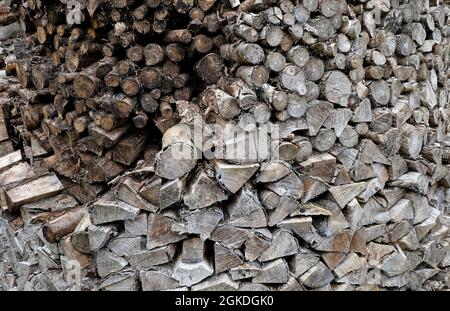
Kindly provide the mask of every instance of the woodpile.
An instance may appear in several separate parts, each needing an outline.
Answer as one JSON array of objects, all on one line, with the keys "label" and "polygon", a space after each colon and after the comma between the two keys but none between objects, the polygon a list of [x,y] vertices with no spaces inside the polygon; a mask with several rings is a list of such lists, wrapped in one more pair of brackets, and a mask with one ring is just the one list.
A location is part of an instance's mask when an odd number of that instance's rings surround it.
[{"label": "woodpile", "polygon": [[0,25],[18,23],[25,33],[12,43],[14,52],[4,58],[5,77],[0,80],[0,251],[0,288],[4,290],[449,290],[450,286],[450,174],[450,70],[450,7],[431,0],[196,0],[78,0],[79,7],[73,7],[70,1],[12,0],[9,7],[0,8]]}]

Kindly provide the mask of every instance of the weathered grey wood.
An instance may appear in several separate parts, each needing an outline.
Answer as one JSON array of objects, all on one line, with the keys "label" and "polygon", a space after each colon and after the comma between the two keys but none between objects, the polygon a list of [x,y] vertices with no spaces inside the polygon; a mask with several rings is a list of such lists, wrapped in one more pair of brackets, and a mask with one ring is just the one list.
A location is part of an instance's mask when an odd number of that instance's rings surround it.
[{"label": "weathered grey wood", "polygon": [[22,162],[11,167],[7,170],[2,173],[0,173],[0,186],[2,186],[20,181],[22,180],[31,178],[35,176],[34,172],[31,168],[28,163],[24,162]]},{"label": "weathered grey wood", "polygon": [[179,234],[187,233],[190,234],[198,234],[200,238],[204,240],[209,239],[211,234],[218,225],[224,218],[223,212],[219,209],[215,208],[209,209],[202,209],[193,211],[188,213],[184,213],[181,218],[182,223],[173,224],[172,229],[179,232]]},{"label": "weathered grey wood", "polygon": [[216,176],[217,180],[221,183],[232,193],[236,193],[252,176],[259,168],[259,164],[239,165],[234,165],[225,163],[217,162],[216,165]]},{"label": "weathered grey wood", "polygon": [[17,184],[11,184],[5,187],[4,188],[7,204],[11,210],[23,204],[32,202],[52,196],[57,194],[63,191],[64,187],[58,178],[55,174],[51,173],[34,179],[21,181]]},{"label": "weathered grey wood", "polygon": [[214,243],[214,261],[215,259],[214,267],[215,273],[223,272],[237,266],[241,265],[243,262],[242,260],[233,250],[219,244],[220,243]]},{"label": "weathered grey wood", "polygon": [[147,271],[140,271],[140,278],[142,285],[142,291],[148,291],[165,290],[174,289],[180,287],[179,282],[174,279],[164,270],[151,270]]},{"label": "weathered grey wood", "polygon": [[207,207],[212,205],[215,203],[225,200],[227,196],[221,188],[203,172],[200,172],[192,183],[186,195],[184,195],[183,200],[184,204],[188,206],[190,209],[194,209]]},{"label": "weathered grey wood", "polygon": [[191,238],[184,241],[181,255],[179,257],[176,261],[173,270],[172,277],[179,282],[181,286],[190,286],[198,283],[214,273],[214,270],[211,263],[206,258],[204,254],[204,242],[198,238]]},{"label": "weathered grey wood", "polygon": [[207,279],[196,285],[192,286],[192,291],[233,291],[238,290],[240,283],[232,280],[228,273],[223,273],[211,277]]},{"label": "weathered grey wood", "polygon": [[127,260],[133,268],[138,269],[146,269],[155,266],[170,262],[174,256],[176,249],[175,245],[171,244],[172,245],[165,246],[151,250],[147,251],[147,250],[128,255],[126,257]]},{"label": "weathered grey wood", "polygon": [[173,230],[173,225],[177,222],[170,217],[159,214],[150,214],[148,217],[148,224],[147,241],[146,248],[149,250],[162,246],[173,243],[177,242],[186,238],[186,235],[181,235],[177,232]]},{"label": "weathered grey wood", "polygon": [[329,284],[334,277],[332,273],[323,263],[319,261],[319,262],[312,267],[302,275],[300,277],[300,282],[304,285],[310,288],[319,288]]},{"label": "weathered grey wood", "polygon": [[101,277],[104,277],[118,271],[122,270],[128,263],[125,259],[113,254],[113,253],[108,250],[104,249],[97,252],[95,262],[96,262],[97,272]]},{"label": "weathered grey wood", "polygon": [[326,99],[333,103],[339,104],[340,106],[347,107],[348,103],[349,96],[351,92],[351,84],[349,80],[346,75],[339,71],[332,71],[324,77],[322,87],[323,93]]},{"label": "weathered grey wood", "polygon": [[260,272],[252,279],[252,282],[257,283],[269,284],[286,283],[289,277],[289,272],[287,263],[282,259],[277,259],[273,261],[263,265]]},{"label": "weathered grey wood", "polygon": [[139,209],[123,201],[114,198],[111,193],[109,193],[94,203],[91,212],[91,218],[94,225],[108,223],[120,220],[131,220],[135,219],[139,212]]},{"label": "weathered grey wood", "polygon": [[295,254],[298,252],[298,243],[296,239],[292,235],[286,231],[282,229],[276,232],[275,232],[271,242],[271,246],[264,251],[257,259],[261,262],[265,262]]},{"label": "weathered grey wood", "polygon": [[4,156],[0,158],[0,173],[4,172],[6,170],[12,166],[22,161],[22,155],[20,151],[19,150]]}]

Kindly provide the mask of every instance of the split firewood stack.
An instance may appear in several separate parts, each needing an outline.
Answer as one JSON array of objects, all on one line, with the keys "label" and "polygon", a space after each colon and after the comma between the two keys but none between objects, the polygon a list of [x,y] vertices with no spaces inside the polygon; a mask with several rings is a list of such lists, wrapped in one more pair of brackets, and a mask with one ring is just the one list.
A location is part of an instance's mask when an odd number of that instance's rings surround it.
[{"label": "split firewood stack", "polygon": [[450,288],[450,204],[449,68],[450,8],[435,1],[411,0],[196,0],[119,0],[49,1],[29,0],[10,3],[25,34],[14,43],[14,56],[8,60],[8,75],[0,103],[0,200],[3,211],[0,220],[1,288],[5,290],[345,290],[441,290]]}]

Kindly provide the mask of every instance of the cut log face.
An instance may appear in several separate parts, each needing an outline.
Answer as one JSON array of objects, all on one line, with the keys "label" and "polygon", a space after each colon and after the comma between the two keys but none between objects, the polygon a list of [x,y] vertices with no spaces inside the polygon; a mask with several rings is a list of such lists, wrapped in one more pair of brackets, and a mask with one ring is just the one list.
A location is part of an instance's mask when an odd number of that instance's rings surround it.
[{"label": "cut log face", "polygon": [[251,280],[255,283],[270,284],[277,284],[286,283],[289,278],[289,271],[287,263],[282,259],[278,259],[263,265],[260,272]]},{"label": "cut log face", "polygon": [[228,212],[230,223],[231,224],[238,227],[243,227],[258,228],[267,226],[267,221],[265,213],[263,208],[258,198],[256,193],[248,189],[244,189],[239,192],[234,200],[228,207]]},{"label": "cut log face", "polygon": [[359,183],[351,184],[347,185],[337,186],[330,188],[330,191],[338,204],[342,208],[344,208],[349,202],[367,188],[367,183],[363,182]]},{"label": "cut log face", "polygon": [[284,230],[280,230],[275,233],[272,239],[271,246],[264,251],[258,259],[261,262],[265,262],[270,261],[274,259],[291,255],[298,253],[298,245],[296,240],[291,234]]},{"label": "cut log face", "polygon": [[13,184],[7,185],[4,189],[8,207],[12,210],[22,204],[29,203],[55,195],[63,191],[64,187],[63,185],[55,174],[49,174],[37,178],[33,180],[26,180],[22,181],[17,185]]},{"label": "cut log face", "polygon": [[183,247],[181,255],[176,260],[172,277],[179,282],[181,286],[190,286],[198,283],[214,273],[214,270],[210,262],[205,258],[204,251],[204,242],[198,238],[191,238],[183,242]]},{"label": "cut log face", "polygon": [[224,216],[222,211],[216,208],[212,208],[210,209],[206,209],[196,210],[192,212],[186,214],[182,216],[182,220],[183,224],[177,224],[172,226],[172,229],[179,232],[179,234],[187,233],[190,234],[198,234],[202,240],[206,240],[210,238],[211,234],[221,221],[223,220]]},{"label": "cut log face", "polygon": [[236,193],[252,176],[259,168],[259,164],[241,165],[232,165],[218,162],[216,165],[216,175],[217,180],[223,184],[231,193]]},{"label": "cut log face", "polygon": [[123,201],[112,198],[111,195],[107,195],[94,203],[91,214],[91,217],[93,224],[102,224],[116,221],[121,220],[134,220],[139,212],[139,209]]},{"label": "cut log face", "polygon": [[186,238],[186,235],[181,235],[173,230],[173,225],[177,223],[172,219],[170,217],[158,214],[150,214],[148,218],[148,222],[147,243],[146,248],[149,250],[162,246],[177,242]]},{"label": "cut log face", "polygon": [[96,256],[96,261],[97,271],[100,276],[104,277],[118,271],[122,270],[128,263],[126,260],[118,256],[107,250],[100,250]]},{"label": "cut log face", "polygon": [[214,265],[216,274],[240,265],[243,263],[241,258],[236,254],[235,254],[233,250],[227,248],[215,242],[214,247],[214,253],[215,263]]},{"label": "cut log face", "polygon": [[183,198],[184,204],[188,206],[190,209],[194,209],[207,207],[212,205],[215,203],[225,200],[227,196],[222,189],[209,178],[205,173],[201,172],[193,182],[192,181],[191,187],[188,192]]}]

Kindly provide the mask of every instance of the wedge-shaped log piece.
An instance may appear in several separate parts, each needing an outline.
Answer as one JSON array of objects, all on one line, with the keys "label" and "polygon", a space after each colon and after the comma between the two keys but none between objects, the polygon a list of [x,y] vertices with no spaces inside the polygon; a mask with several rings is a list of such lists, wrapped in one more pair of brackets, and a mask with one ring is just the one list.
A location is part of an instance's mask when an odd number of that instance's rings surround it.
[{"label": "wedge-shaped log piece", "polygon": [[92,223],[96,225],[101,224],[108,223],[116,221],[131,220],[135,219],[139,212],[139,208],[137,208],[123,201],[114,198],[112,194],[108,192],[108,194],[104,196],[94,203],[91,212],[91,217]]},{"label": "wedge-shaped log piece", "polygon": [[180,286],[179,282],[174,279],[170,276],[169,272],[162,269],[160,270],[140,271],[140,278],[142,286],[142,291],[150,291],[169,290],[178,288]]},{"label": "wedge-shaped log piece", "polygon": [[8,208],[12,210],[20,205],[27,203],[33,202],[38,200],[50,197],[59,193],[65,188],[58,178],[54,173],[49,173],[51,174],[44,175],[34,179],[20,181],[18,184],[11,184],[5,187],[4,187],[7,204]]},{"label": "wedge-shaped log piece", "polygon": [[230,224],[238,227],[242,227],[259,228],[267,226],[267,221],[265,213],[256,193],[252,189],[243,188],[237,195],[228,207],[229,222]]},{"label": "wedge-shaped log piece", "polygon": [[198,283],[214,273],[214,269],[209,261],[205,256],[205,246],[203,241],[199,238],[194,237],[186,240],[183,242],[182,253],[176,261],[173,270],[172,277],[178,281],[181,286],[191,286]]},{"label": "wedge-shaped log piece", "polygon": [[173,230],[173,227],[176,222],[175,220],[167,216],[159,214],[150,214],[148,217],[148,224],[147,243],[146,248],[149,250],[162,246],[177,242],[186,238],[186,235],[181,235],[177,232]]},{"label": "wedge-shaped log piece", "polygon": [[161,247],[150,250],[146,250],[136,253],[128,255],[126,257],[130,264],[134,269],[147,269],[152,267],[158,265],[164,264],[170,262],[173,258],[175,254],[176,248],[174,244],[169,245]]},{"label": "wedge-shaped log piece", "polygon": [[335,202],[327,200],[321,200],[317,202],[328,209],[332,214],[325,218],[320,218],[315,222],[314,226],[318,231],[322,235],[328,237],[334,236],[337,233],[341,232],[345,229],[349,228],[350,226],[341,209]]},{"label": "wedge-shaped log piece", "polygon": [[328,253],[323,253],[321,256],[321,258],[330,270],[333,270],[342,262],[346,255],[345,253],[335,252],[326,252]]},{"label": "wedge-shaped log piece", "polygon": [[331,182],[335,172],[336,166],[336,158],[330,154],[325,153],[310,157],[305,161],[301,163],[298,169],[299,172],[311,177],[315,177],[320,179],[325,182]]},{"label": "wedge-shaped log piece", "polygon": [[355,123],[371,122],[372,120],[372,115],[371,104],[369,99],[363,99],[359,104],[354,110],[352,120]]},{"label": "wedge-shaped log piece", "polygon": [[438,218],[441,214],[442,212],[437,209],[433,208],[429,208],[431,209],[430,214],[427,219],[416,225],[415,228],[417,235],[418,239],[421,240],[425,237],[436,224],[436,222]]},{"label": "wedge-shaped log piece", "polygon": [[399,243],[398,244],[402,250],[409,250],[413,251],[419,248],[419,242],[415,230],[412,230],[406,235],[397,241]]},{"label": "wedge-shaped log piece", "polygon": [[430,178],[418,172],[408,172],[390,183],[392,187],[393,186],[409,189],[423,194],[427,193]]},{"label": "wedge-shaped log piece", "polygon": [[320,260],[319,256],[313,252],[308,249],[302,248],[301,248],[298,254],[295,254],[292,258],[289,263],[290,270],[293,275],[297,278],[316,265]]},{"label": "wedge-shaped log piece", "polygon": [[377,176],[371,166],[365,164],[361,161],[360,160],[356,160],[353,164],[353,166],[351,170],[350,171],[350,175],[353,180],[357,182],[364,180],[366,180]]},{"label": "wedge-shaped log piece", "polygon": [[92,137],[95,142],[99,145],[109,149],[113,146],[125,135],[128,130],[127,126],[117,128],[110,131],[106,131],[100,127],[95,125],[93,122],[89,127],[89,133]]},{"label": "wedge-shaped log piece", "polygon": [[142,248],[141,246],[143,241],[143,237],[130,237],[122,233],[107,242],[109,243],[105,246],[115,254],[122,257],[128,255],[133,254],[139,252]]},{"label": "wedge-shaped log piece", "polygon": [[352,233],[349,231],[343,231],[336,234],[332,236],[324,238],[317,243],[314,247],[316,250],[328,252],[340,252],[345,253],[349,250],[351,243],[352,237]]},{"label": "wedge-shaped log piece", "polygon": [[329,110],[326,102],[318,101],[314,101],[311,105],[306,112],[306,119],[308,130],[308,135],[315,136],[329,116]]},{"label": "wedge-shaped log piece", "polygon": [[250,234],[248,229],[238,228],[234,226],[228,224],[224,224],[217,227],[211,234],[210,240],[220,242],[225,245],[232,248],[238,248],[243,245]]},{"label": "wedge-shaped log piece", "polygon": [[34,177],[35,175],[34,171],[32,169],[28,163],[24,162],[23,162],[13,166],[2,173],[0,175],[0,187],[9,184],[21,181],[22,180]]},{"label": "wedge-shaped log piece", "polygon": [[182,222],[173,225],[172,229],[180,234],[188,233],[189,234],[198,234],[202,240],[208,239],[213,231],[224,217],[222,210],[215,208],[210,209],[202,209],[191,212],[184,214],[182,214],[181,218]]},{"label": "wedge-shaped log piece", "polygon": [[270,226],[274,226],[281,222],[284,219],[289,215],[293,213],[299,208],[300,204],[295,200],[286,194],[285,196],[281,197],[280,201],[278,205],[275,210],[270,213],[269,218],[268,225]]},{"label": "wedge-shaped log piece", "polygon": [[85,214],[86,212],[86,208],[75,208],[52,220],[47,223],[43,226],[43,234],[46,239],[51,243],[53,243],[65,236],[73,232]]},{"label": "wedge-shaped log piece", "polygon": [[22,207],[23,208],[31,210],[35,210],[48,211],[48,210],[55,211],[61,211],[74,208],[78,205],[78,203],[75,198],[69,195],[65,194],[60,194],[55,196],[36,201],[36,202],[24,204]]},{"label": "wedge-shaped log piece", "polygon": [[330,127],[334,129],[336,137],[341,137],[341,135],[346,127],[352,116],[352,112],[350,109],[344,108],[338,108],[340,109],[335,109],[331,110],[329,118],[325,121],[324,126],[328,128]]},{"label": "wedge-shaped log piece", "polygon": [[139,193],[144,199],[155,205],[160,205],[160,190],[162,182],[162,179],[158,177],[155,177],[145,184],[140,188]]},{"label": "wedge-shaped log piece", "polygon": [[301,198],[304,192],[303,184],[299,177],[294,173],[292,172],[287,175],[279,180],[275,182],[266,184],[267,189],[271,190],[280,196],[289,195],[296,199]]},{"label": "wedge-shaped log piece", "polygon": [[102,248],[117,231],[117,228],[113,225],[102,225],[96,226],[91,224],[88,228],[88,232],[89,246],[91,251],[96,251]]},{"label": "wedge-shaped log piece", "polygon": [[136,291],[138,287],[137,280],[137,272],[130,270],[124,270],[119,272],[111,274],[105,278],[102,282],[99,287],[102,291]]},{"label": "wedge-shaped log piece", "polygon": [[421,246],[423,250],[423,261],[429,265],[434,268],[437,268],[439,265],[444,259],[448,251],[449,247],[449,243],[445,241],[440,242],[436,241],[430,241]]},{"label": "wedge-shaped log piece", "polygon": [[113,160],[117,162],[121,163],[125,165],[131,165],[139,156],[139,155],[145,146],[145,138],[146,140],[145,132],[139,132],[130,135],[120,140],[115,146],[112,152]]},{"label": "wedge-shaped log piece", "polygon": [[333,103],[338,104],[343,107],[348,107],[348,100],[351,93],[352,85],[350,81],[345,74],[341,72],[336,70],[329,73],[325,76],[324,81],[322,85],[323,93],[327,100]]},{"label": "wedge-shaped log piece", "polygon": [[340,278],[350,272],[357,270],[361,268],[365,259],[361,257],[360,257],[355,253],[349,253],[345,258],[342,263],[333,270],[336,275]]},{"label": "wedge-shaped log piece", "polygon": [[389,209],[389,214],[391,218],[391,220],[395,222],[399,222],[403,220],[413,219],[414,217],[414,211],[410,200],[406,199],[401,199]]},{"label": "wedge-shaped log piece", "polygon": [[376,266],[384,272],[389,276],[394,276],[399,275],[407,271],[409,267],[408,263],[408,259],[405,255],[405,254],[397,252],[394,252],[389,255],[380,262],[381,263]]},{"label": "wedge-shaped log piece", "polygon": [[315,198],[329,190],[329,186],[325,183],[318,179],[314,178],[304,175],[299,175],[300,179],[303,183],[304,188],[304,192],[305,192],[301,200],[303,204]]},{"label": "wedge-shaped log piece", "polygon": [[284,177],[289,174],[290,171],[288,166],[287,163],[286,163],[279,161],[272,161],[265,164],[263,164],[258,175],[256,179],[256,182],[260,182],[265,183],[274,182]]},{"label": "wedge-shaped log piece", "polygon": [[231,268],[230,271],[231,278],[236,281],[237,280],[239,280],[251,278],[256,276],[261,270],[261,268],[259,264],[253,263],[245,263],[241,265]]},{"label": "wedge-shaped log piece", "polygon": [[295,217],[287,219],[286,219],[282,221],[277,224],[277,227],[288,230],[300,236],[310,230],[312,223],[312,217]]},{"label": "wedge-shaped log piece", "polygon": [[294,217],[297,216],[329,216],[333,214],[327,209],[320,205],[316,203],[313,203],[309,202],[311,203],[301,204],[299,209],[293,212],[290,216]]},{"label": "wedge-shaped log piece", "polygon": [[195,166],[197,162],[197,158],[196,154],[194,150],[194,146],[190,143],[176,143],[169,146],[158,154],[156,160],[156,174],[161,177],[171,180],[179,178],[190,172]]},{"label": "wedge-shaped log piece", "polygon": [[272,284],[279,284],[286,283],[289,278],[289,271],[288,266],[284,259],[281,258],[265,264],[261,267],[261,271],[252,280],[253,283]]},{"label": "wedge-shaped log piece", "polygon": [[200,172],[196,177],[191,183],[187,194],[183,197],[184,204],[188,206],[190,209],[194,209],[207,207],[213,205],[213,204],[227,199],[227,196],[221,188],[203,172]]},{"label": "wedge-shaped log piece", "polygon": [[194,291],[234,291],[239,289],[239,282],[233,281],[228,273],[220,273],[222,274],[215,275],[207,279],[196,285],[192,286],[191,290]]},{"label": "wedge-shaped log piece", "polygon": [[228,190],[232,193],[236,193],[253,175],[259,168],[259,164],[237,165],[229,164],[220,162],[216,162],[216,177],[219,182]]},{"label": "wedge-shaped log piece", "polygon": [[330,191],[334,198],[341,208],[343,208],[353,199],[366,189],[368,183],[364,182],[360,182],[358,183],[357,183],[331,187],[329,191]]},{"label": "wedge-shaped log piece", "polygon": [[299,279],[302,284],[307,287],[312,288],[318,288],[323,287],[329,284],[334,278],[332,273],[325,264],[320,261],[319,262],[302,275],[301,275]]},{"label": "wedge-shaped log piece", "polygon": [[357,200],[358,199],[352,199],[346,206],[343,210],[343,213],[348,221],[350,225],[350,228],[354,230],[358,229],[360,227],[359,223],[362,218],[364,214],[364,212],[361,206]]},{"label": "wedge-shaped log piece", "polygon": [[373,178],[368,181],[367,182],[367,186],[365,190],[356,197],[362,202],[368,202],[370,198],[372,198],[378,191],[383,189],[384,185],[384,183],[382,183],[378,177],[374,178]]},{"label": "wedge-shaped log piece", "polygon": [[59,246],[61,250],[61,255],[62,253],[61,259],[63,256],[71,260],[77,260],[80,264],[80,268],[83,269],[87,268],[87,267],[91,266],[92,262],[92,256],[80,252],[72,245],[70,237],[65,237],[60,241]]},{"label": "wedge-shaped log piece", "polygon": [[390,245],[371,242],[371,243],[368,244],[368,254],[369,252],[368,261],[369,265],[376,266],[387,256],[395,251],[394,247]]},{"label": "wedge-shaped log piece", "polygon": [[241,265],[243,262],[241,258],[231,249],[224,246],[219,243],[214,243],[214,249],[215,273],[223,272],[231,268]]},{"label": "wedge-shaped log piece", "polygon": [[245,243],[245,259],[248,261],[253,261],[257,259],[271,244],[270,239],[271,241],[271,236],[270,232],[266,229],[262,229],[261,231],[256,231],[251,233],[247,239]]},{"label": "wedge-shaped log piece", "polygon": [[278,229],[275,233],[271,242],[271,246],[264,251],[257,259],[261,262],[265,262],[270,261],[277,258],[289,256],[297,253],[299,248],[297,240],[287,231],[282,229]]},{"label": "wedge-shaped log piece", "polygon": [[362,162],[367,164],[371,164],[374,162],[383,164],[388,165],[390,165],[390,162],[381,151],[375,143],[370,140],[366,139],[361,142],[360,154],[359,157]]},{"label": "wedge-shaped log piece", "polygon": [[182,193],[184,189],[185,185],[185,180],[184,178],[182,179],[177,179],[166,182],[165,184],[161,186],[160,191],[160,196],[159,200],[160,204],[160,208],[163,209],[167,208],[173,205],[178,202],[182,199]]},{"label": "wedge-shaped log piece", "polygon": [[22,155],[20,150],[18,150],[14,152],[6,155],[2,157],[0,157],[0,173],[4,172],[6,170],[12,166],[22,161]]},{"label": "wedge-shaped log piece", "polygon": [[104,277],[118,271],[122,270],[128,263],[125,259],[114,254],[110,251],[106,249],[102,249],[97,252],[96,256],[95,261],[97,272],[100,277]]},{"label": "wedge-shaped log piece", "polygon": [[143,236],[147,234],[147,230],[148,218],[147,214],[148,213],[142,212],[133,220],[127,220],[124,222],[125,232],[126,232],[131,235],[138,236]]},{"label": "wedge-shaped log piece", "polygon": [[120,185],[117,191],[117,198],[122,201],[140,209],[152,212],[157,212],[157,207],[144,199],[138,194],[137,189],[133,184],[132,178],[128,178]]}]

